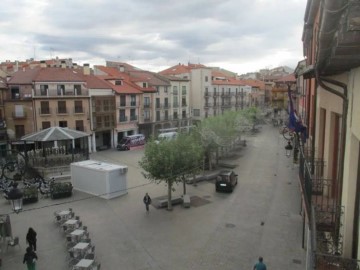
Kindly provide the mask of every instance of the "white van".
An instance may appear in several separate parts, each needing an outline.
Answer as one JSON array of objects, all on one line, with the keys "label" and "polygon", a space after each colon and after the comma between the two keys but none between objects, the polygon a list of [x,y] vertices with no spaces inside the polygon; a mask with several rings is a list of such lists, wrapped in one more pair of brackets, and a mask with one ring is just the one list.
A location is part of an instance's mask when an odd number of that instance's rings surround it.
[{"label": "white van", "polygon": [[158,135],[158,140],[155,142],[158,143],[163,140],[172,140],[176,139],[176,138],[178,134],[177,132],[165,132],[167,133],[162,133]]}]

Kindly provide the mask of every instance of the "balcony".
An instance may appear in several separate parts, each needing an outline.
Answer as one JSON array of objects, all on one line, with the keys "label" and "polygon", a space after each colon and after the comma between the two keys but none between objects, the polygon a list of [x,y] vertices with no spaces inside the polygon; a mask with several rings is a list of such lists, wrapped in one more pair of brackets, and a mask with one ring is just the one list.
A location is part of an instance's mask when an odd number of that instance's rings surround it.
[{"label": "balcony", "polygon": [[168,109],[169,108],[169,104],[167,103],[164,104],[164,109]]},{"label": "balcony", "polygon": [[310,232],[311,244],[310,251],[314,259],[310,261],[311,269],[330,270],[343,269],[341,270],[359,269],[359,265],[360,261],[348,258],[342,257],[343,238],[341,234],[341,228],[344,222],[344,207],[340,205],[337,193],[337,183],[336,179],[324,179],[323,174],[326,164],[324,160],[312,158],[312,152],[300,147],[299,172],[299,176],[306,209],[310,216],[310,224],[311,228]]},{"label": "balcony", "polygon": [[130,104],[131,107],[135,107],[136,105],[136,101],[131,101]]},{"label": "balcony", "polygon": [[150,103],[146,103],[142,106],[144,106],[144,108],[150,108],[151,106],[151,104]]},{"label": "balcony", "polygon": [[209,92],[205,92],[204,95],[204,97],[211,97],[211,93]]},{"label": "balcony", "polygon": [[173,103],[173,108],[178,108],[179,106],[179,104],[177,103]]},{"label": "balcony", "polygon": [[137,115],[130,115],[130,121],[137,121],[138,119]]},{"label": "balcony", "polygon": [[49,115],[51,114],[51,108],[39,108],[39,115],[43,116],[44,115],[48,116]]},{"label": "balcony", "polygon": [[83,88],[84,89],[78,90],[73,90],[75,89],[71,87],[68,89],[66,89],[59,92],[58,91],[57,89],[47,89],[47,91],[45,95],[44,94],[40,89],[35,89],[34,92],[34,97],[37,98],[57,97],[65,97],[84,96],[88,96],[88,90]]},{"label": "balcony", "polygon": [[151,121],[150,117],[146,117],[146,119],[144,116],[143,122],[151,122]]},{"label": "balcony", "polygon": [[161,104],[156,104],[155,107],[155,109],[162,109],[163,105]]},{"label": "balcony", "polygon": [[187,106],[186,102],[181,104],[182,107],[186,107]]},{"label": "balcony", "polygon": [[120,122],[127,122],[128,121],[128,117],[126,116],[120,116],[119,121]]}]

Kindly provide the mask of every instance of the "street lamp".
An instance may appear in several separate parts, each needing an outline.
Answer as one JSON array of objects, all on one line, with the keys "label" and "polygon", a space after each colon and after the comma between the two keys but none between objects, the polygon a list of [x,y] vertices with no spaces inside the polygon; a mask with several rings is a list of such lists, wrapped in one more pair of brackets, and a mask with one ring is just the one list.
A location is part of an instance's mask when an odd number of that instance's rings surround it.
[{"label": "street lamp", "polygon": [[288,158],[291,156],[291,153],[293,149],[293,147],[290,140],[289,142],[288,140],[288,143],[285,147],[286,152],[285,153]]},{"label": "street lamp", "polygon": [[15,213],[19,213],[22,209],[23,200],[22,202],[23,195],[22,191],[17,187],[18,185],[18,183],[14,183],[13,186],[13,188],[9,191],[8,195],[8,199],[11,201],[13,210]]}]

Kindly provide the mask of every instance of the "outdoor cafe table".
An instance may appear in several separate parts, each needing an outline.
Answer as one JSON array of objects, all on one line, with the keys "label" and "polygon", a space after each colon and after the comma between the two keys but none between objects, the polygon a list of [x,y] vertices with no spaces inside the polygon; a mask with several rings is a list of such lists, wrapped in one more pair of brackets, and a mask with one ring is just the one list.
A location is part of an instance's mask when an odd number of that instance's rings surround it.
[{"label": "outdoor cafe table", "polygon": [[89,269],[89,267],[93,264],[94,260],[85,259],[81,259],[75,266],[76,268],[85,269]]},{"label": "outdoor cafe table", "polygon": [[77,239],[85,233],[85,230],[79,229],[78,229],[74,230],[74,231],[69,234]]},{"label": "outdoor cafe table", "polygon": [[75,219],[71,219],[67,220],[64,224],[65,225],[67,225],[71,227],[75,227],[75,226],[79,221]]},{"label": "outdoor cafe table", "polygon": [[81,252],[79,253],[83,254],[89,246],[89,243],[79,242],[81,243],[77,243],[72,249],[75,251],[73,252]]},{"label": "outdoor cafe table", "polygon": [[71,212],[68,210],[64,210],[57,213],[57,215],[61,217],[62,220],[67,219]]}]

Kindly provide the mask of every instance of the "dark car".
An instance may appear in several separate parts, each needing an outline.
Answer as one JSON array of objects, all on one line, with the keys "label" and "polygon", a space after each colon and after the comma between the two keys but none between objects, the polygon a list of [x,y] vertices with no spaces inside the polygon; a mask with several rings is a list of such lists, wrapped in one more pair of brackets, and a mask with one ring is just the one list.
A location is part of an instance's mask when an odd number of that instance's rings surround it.
[{"label": "dark car", "polygon": [[223,191],[232,192],[234,188],[237,184],[238,180],[238,175],[233,171],[222,171],[216,178],[216,184],[215,182],[216,191]]}]

